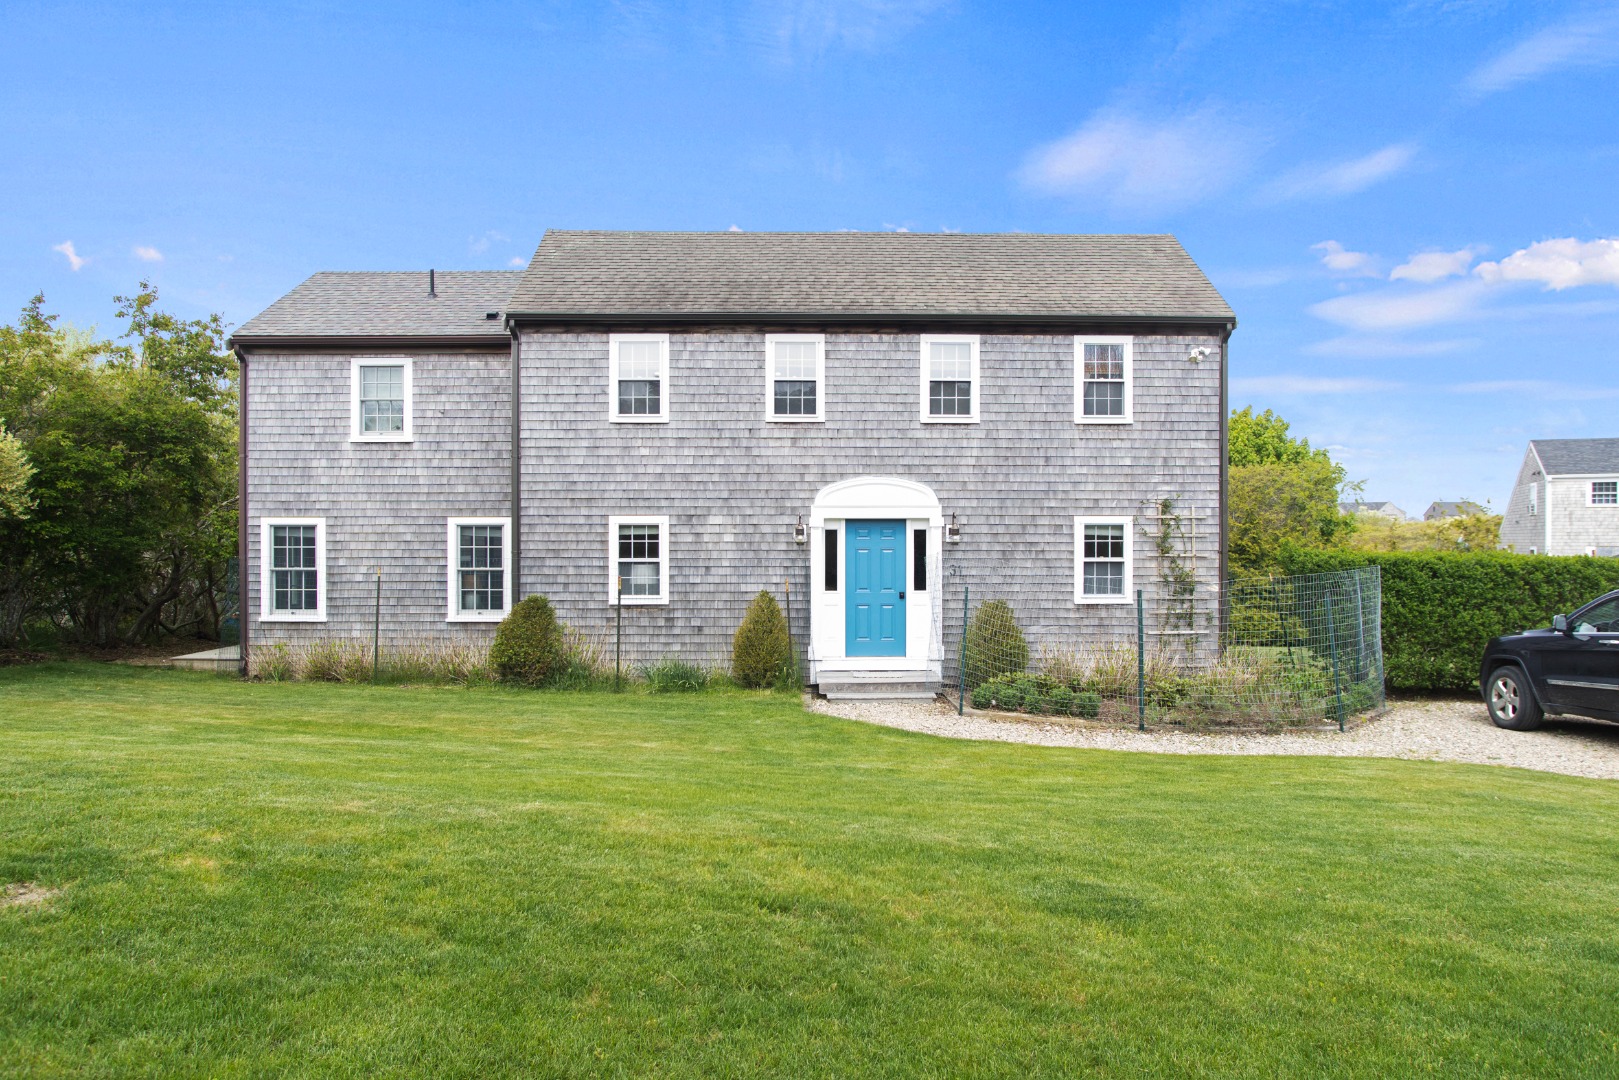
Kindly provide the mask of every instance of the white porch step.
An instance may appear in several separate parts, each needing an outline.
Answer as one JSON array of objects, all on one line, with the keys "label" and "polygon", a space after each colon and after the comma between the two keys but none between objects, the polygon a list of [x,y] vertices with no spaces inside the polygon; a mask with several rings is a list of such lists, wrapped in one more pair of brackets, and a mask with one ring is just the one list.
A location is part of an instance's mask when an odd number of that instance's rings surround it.
[{"label": "white porch step", "polygon": [[822,672],[817,685],[817,691],[831,701],[892,701],[896,700],[933,701],[938,689],[938,681],[928,675],[912,672]]},{"label": "white porch step", "polygon": [[239,645],[230,645],[214,649],[193,653],[171,658],[168,662],[170,667],[194,670],[230,672],[239,669],[241,653]]}]

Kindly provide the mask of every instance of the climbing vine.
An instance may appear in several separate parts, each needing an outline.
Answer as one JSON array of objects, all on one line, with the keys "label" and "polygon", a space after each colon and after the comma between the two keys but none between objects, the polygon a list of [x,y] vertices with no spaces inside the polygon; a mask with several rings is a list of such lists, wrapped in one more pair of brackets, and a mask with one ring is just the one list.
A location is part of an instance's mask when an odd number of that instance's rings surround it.
[{"label": "climbing vine", "polygon": [[[1152,537],[1157,554],[1157,562],[1162,591],[1162,602],[1157,606],[1160,633],[1186,632],[1194,629],[1196,581],[1194,569],[1189,563],[1191,540],[1186,518],[1178,509],[1176,497],[1166,496],[1157,501],[1157,528]],[[1194,648],[1194,638],[1188,633],[1184,639],[1188,649]]]}]

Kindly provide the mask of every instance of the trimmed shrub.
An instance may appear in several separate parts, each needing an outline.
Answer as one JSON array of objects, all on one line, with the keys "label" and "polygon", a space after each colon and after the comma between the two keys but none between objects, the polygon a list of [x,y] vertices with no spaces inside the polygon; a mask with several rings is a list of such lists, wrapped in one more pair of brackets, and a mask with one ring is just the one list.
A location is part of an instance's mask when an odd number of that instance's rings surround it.
[{"label": "trimmed shrub", "polygon": [[1092,719],[1099,717],[1101,706],[1101,695],[1091,691],[1083,691],[1075,694],[1071,709],[1070,714],[1076,717]]},{"label": "trimmed shrub", "polygon": [[497,627],[490,653],[490,660],[500,679],[533,687],[544,685],[560,673],[564,658],[562,629],[547,598],[539,595],[532,595],[520,601]]},{"label": "trimmed shrub", "polygon": [[1492,637],[1529,628],[1549,626],[1553,615],[1570,611],[1606,591],[1619,588],[1619,558],[1525,556],[1502,552],[1432,552],[1376,553],[1288,549],[1281,556],[1288,574],[1319,574],[1374,565],[1381,568],[1383,645],[1386,680],[1392,690],[1474,690],[1485,643]]},{"label": "trimmed shrub", "polygon": [[1021,673],[1028,667],[1029,653],[1027,644],[1009,603],[1003,600],[990,600],[980,605],[973,614],[966,633],[965,650],[965,677],[968,687],[972,688],[1000,675]]},{"label": "trimmed shrub", "polygon": [[702,666],[673,658],[667,658],[647,668],[644,673],[652,692],[696,692],[705,689],[709,680],[709,671]]},{"label": "trimmed shrub", "polygon": [[732,676],[737,683],[746,688],[760,688],[777,684],[786,669],[796,670],[788,628],[779,606],[769,591],[762,590],[750,603],[744,617],[733,638]]}]

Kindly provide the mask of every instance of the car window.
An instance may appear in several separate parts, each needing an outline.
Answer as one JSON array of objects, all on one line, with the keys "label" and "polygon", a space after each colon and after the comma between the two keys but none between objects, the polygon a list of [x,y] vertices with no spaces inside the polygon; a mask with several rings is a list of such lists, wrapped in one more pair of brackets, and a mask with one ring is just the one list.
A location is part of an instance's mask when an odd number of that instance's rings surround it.
[{"label": "car window", "polygon": [[1575,621],[1574,633],[1619,633],[1619,596],[1604,601],[1580,613]]}]

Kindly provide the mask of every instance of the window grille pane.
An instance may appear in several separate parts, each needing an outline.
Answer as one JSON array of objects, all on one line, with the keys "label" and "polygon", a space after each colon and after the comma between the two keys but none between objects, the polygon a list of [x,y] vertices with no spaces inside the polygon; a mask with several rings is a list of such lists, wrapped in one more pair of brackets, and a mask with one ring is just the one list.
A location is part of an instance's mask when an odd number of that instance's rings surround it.
[{"label": "window grille pane", "polygon": [[1097,561],[1084,563],[1083,591],[1085,595],[1105,596],[1110,595],[1124,595],[1124,566],[1123,562]]},{"label": "window grille pane", "polygon": [[361,430],[365,433],[379,433],[402,432],[404,425],[404,369],[402,365],[360,366],[360,388]]},{"label": "window grille pane", "polygon": [[660,581],[660,565],[656,562],[642,562],[620,561],[619,572],[623,585],[623,595],[653,597],[661,596]]},{"label": "window grille pane", "polygon": [[813,342],[776,342],[775,346],[774,369],[774,377],[778,379],[814,379],[816,374],[816,361],[817,345]]},{"label": "window grille pane", "polygon": [[1089,559],[1115,559],[1122,560],[1125,556],[1125,530],[1123,524],[1087,524],[1085,528],[1084,545],[1084,558]]},{"label": "window grille pane", "polygon": [[1085,382],[1083,390],[1083,414],[1089,416],[1124,416],[1124,384],[1120,382]]},{"label": "window grille pane", "polygon": [[930,415],[941,416],[970,416],[972,412],[971,403],[971,389],[972,385],[970,381],[930,381],[929,408]]},{"label": "window grille pane", "polygon": [[1596,505],[1619,505],[1619,481],[1593,482],[1592,489],[1592,502]]},{"label": "window grille pane", "polygon": [[619,343],[619,378],[630,380],[656,380],[660,377],[661,343],[654,341],[635,342],[628,341]]},{"label": "window grille pane", "polygon": [[316,565],[316,525],[271,525],[271,609],[275,612],[314,611],[318,609],[318,571]]},{"label": "window grille pane", "polygon": [[1084,376],[1086,380],[1124,380],[1124,348],[1122,344],[1104,344],[1086,343],[1084,353]]},{"label": "window grille pane", "polygon": [[619,559],[648,559],[655,560],[659,558],[659,526],[651,524],[627,524],[619,526]]},{"label": "window grille pane", "polygon": [[812,381],[797,381],[777,380],[774,385],[774,414],[780,416],[816,416],[817,406],[816,382]]},{"label": "window grille pane", "polygon": [[967,343],[933,342],[931,346],[929,379],[942,381],[971,380],[971,346]]},{"label": "window grille pane", "polygon": [[649,415],[656,416],[661,414],[661,383],[656,380],[624,380],[619,382],[619,415]]}]

